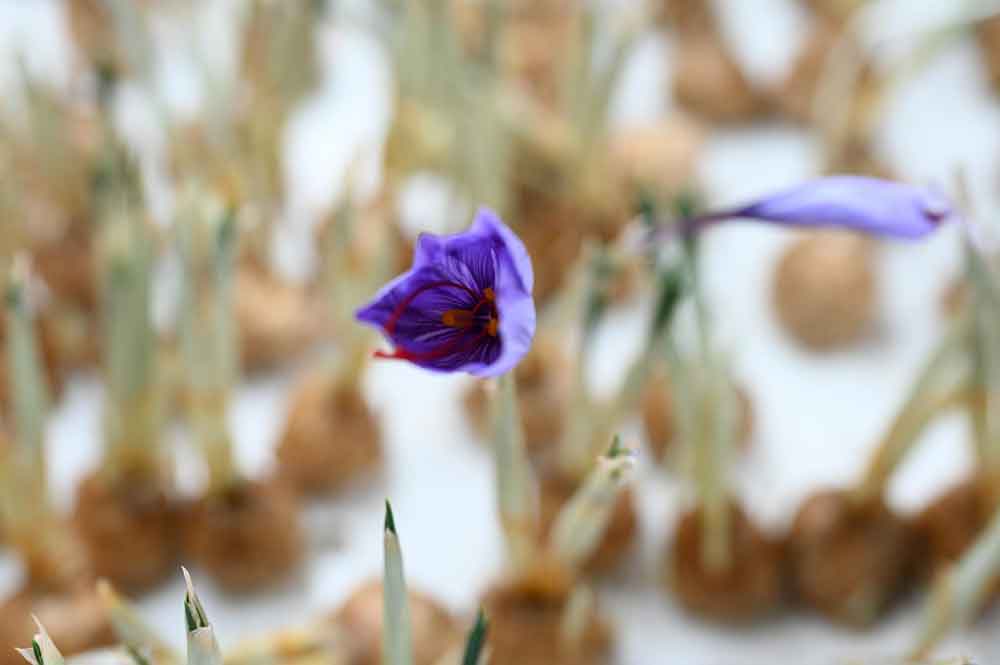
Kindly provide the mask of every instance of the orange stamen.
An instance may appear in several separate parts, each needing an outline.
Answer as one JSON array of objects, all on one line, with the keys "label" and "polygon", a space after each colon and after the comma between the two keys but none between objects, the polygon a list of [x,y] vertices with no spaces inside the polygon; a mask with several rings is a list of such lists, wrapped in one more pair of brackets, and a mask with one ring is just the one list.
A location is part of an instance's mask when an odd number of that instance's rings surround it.
[{"label": "orange stamen", "polygon": [[460,309],[451,309],[446,311],[442,315],[442,323],[447,326],[455,328],[465,328],[471,326],[474,322],[475,311]]}]

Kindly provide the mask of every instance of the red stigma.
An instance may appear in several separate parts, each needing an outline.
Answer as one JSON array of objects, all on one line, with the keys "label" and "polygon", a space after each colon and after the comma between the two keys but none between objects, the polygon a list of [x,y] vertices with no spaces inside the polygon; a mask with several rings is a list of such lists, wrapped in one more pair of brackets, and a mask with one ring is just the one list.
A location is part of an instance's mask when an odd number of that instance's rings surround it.
[{"label": "red stigma", "polygon": [[397,343],[393,351],[376,350],[372,357],[383,359],[392,359],[412,361],[427,361],[440,358],[454,352],[466,350],[488,336],[497,338],[499,323],[495,292],[492,288],[485,288],[481,297],[468,287],[458,282],[446,281],[439,281],[426,284],[416,289],[400,301],[393,310],[384,327],[387,336],[392,337],[399,320],[420,293],[436,288],[456,288],[464,291],[478,300],[471,309],[450,309],[441,314],[441,322],[444,326],[463,329],[470,328],[476,324],[476,317],[484,307],[489,309],[489,317],[483,322],[479,333],[472,337],[459,335],[435,348],[422,352],[412,351]]}]

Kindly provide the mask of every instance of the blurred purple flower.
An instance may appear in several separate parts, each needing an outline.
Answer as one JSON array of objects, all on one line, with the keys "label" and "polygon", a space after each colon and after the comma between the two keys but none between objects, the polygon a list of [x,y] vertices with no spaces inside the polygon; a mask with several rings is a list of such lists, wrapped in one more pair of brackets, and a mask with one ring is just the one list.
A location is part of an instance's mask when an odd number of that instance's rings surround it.
[{"label": "blurred purple flower", "polygon": [[697,231],[713,223],[736,218],[749,218],[795,226],[812,227],[838,227],[876,235],[908,239],[920,238],[933,231],[942,223],[952,216],[952,206],[944,196],[932,190],[907,184],[861,176],[839,175],[814,179],[757,200],[741,207],[697,216],[685,221],[685,232]]},{"label": "blurred purple flower", "polygon": [[417,240],[412,268],[382,288],[372,301],[355,313],[358,320],[378,328],[395,347],[393,352],[376,352],[377,357],[403,359],[430,370],[445,372],[464,371],[483,377],[500,375],[512,369],[529,350],[535,331],[535,309],[532,297],[533,272],[530,258],[521,240],[490,210],[482,208],[478,212],[470,228],[462,233],[445,236],[422,234]]}]

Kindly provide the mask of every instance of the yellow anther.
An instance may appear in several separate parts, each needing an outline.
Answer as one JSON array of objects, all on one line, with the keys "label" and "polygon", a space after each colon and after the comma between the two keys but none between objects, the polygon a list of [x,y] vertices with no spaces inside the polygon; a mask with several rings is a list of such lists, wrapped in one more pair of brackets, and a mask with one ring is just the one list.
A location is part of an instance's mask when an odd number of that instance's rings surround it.
[{"label": "yellow anther", "polygon": [[474,318],[473,314],[470,310],[458,309],[446,310],[442,315],[442,323],[448,327],[463,328],[472,325]]}]

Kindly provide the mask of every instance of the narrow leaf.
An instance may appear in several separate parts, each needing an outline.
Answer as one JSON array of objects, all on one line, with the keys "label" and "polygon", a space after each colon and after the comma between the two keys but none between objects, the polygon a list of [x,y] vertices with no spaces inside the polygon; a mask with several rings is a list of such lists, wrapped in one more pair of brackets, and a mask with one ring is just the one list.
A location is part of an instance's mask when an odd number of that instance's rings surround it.
[{"label": "narrow leaf", "polygon": [[529,564],[535,553],[538,513],[538,492],[535,478],[527,459],[513,371],[500,377],[498,394],[494,395],[494,451],[499,510],[512,566],[516,571]]},{"label": "narrow leaf", "polygon": [[594,550],[609,523],[618,494],[630,475],[634,465],[633,455],[622,450],[616,438],[608,454],[599,459],[597,465],[559,513],[553,526],[550,538],[553,552],[570,566],[578,565]]},{"label": "narrow leaf", "polygon": [[401,548],[392,517],[391,509],[387,501],[386,508],[386,527],[384,533],[383,623],[383,662],[387,665],[412,665],[412,645],[408,597],[405,580]]},{"label": "narrow leaf", "polygon": [[489,623],[484,611],[481,607],[477,613],[476,621],[467,638],[465,649],[462,661],[462,665],[478,665],[485,645],[489,627]]}]

